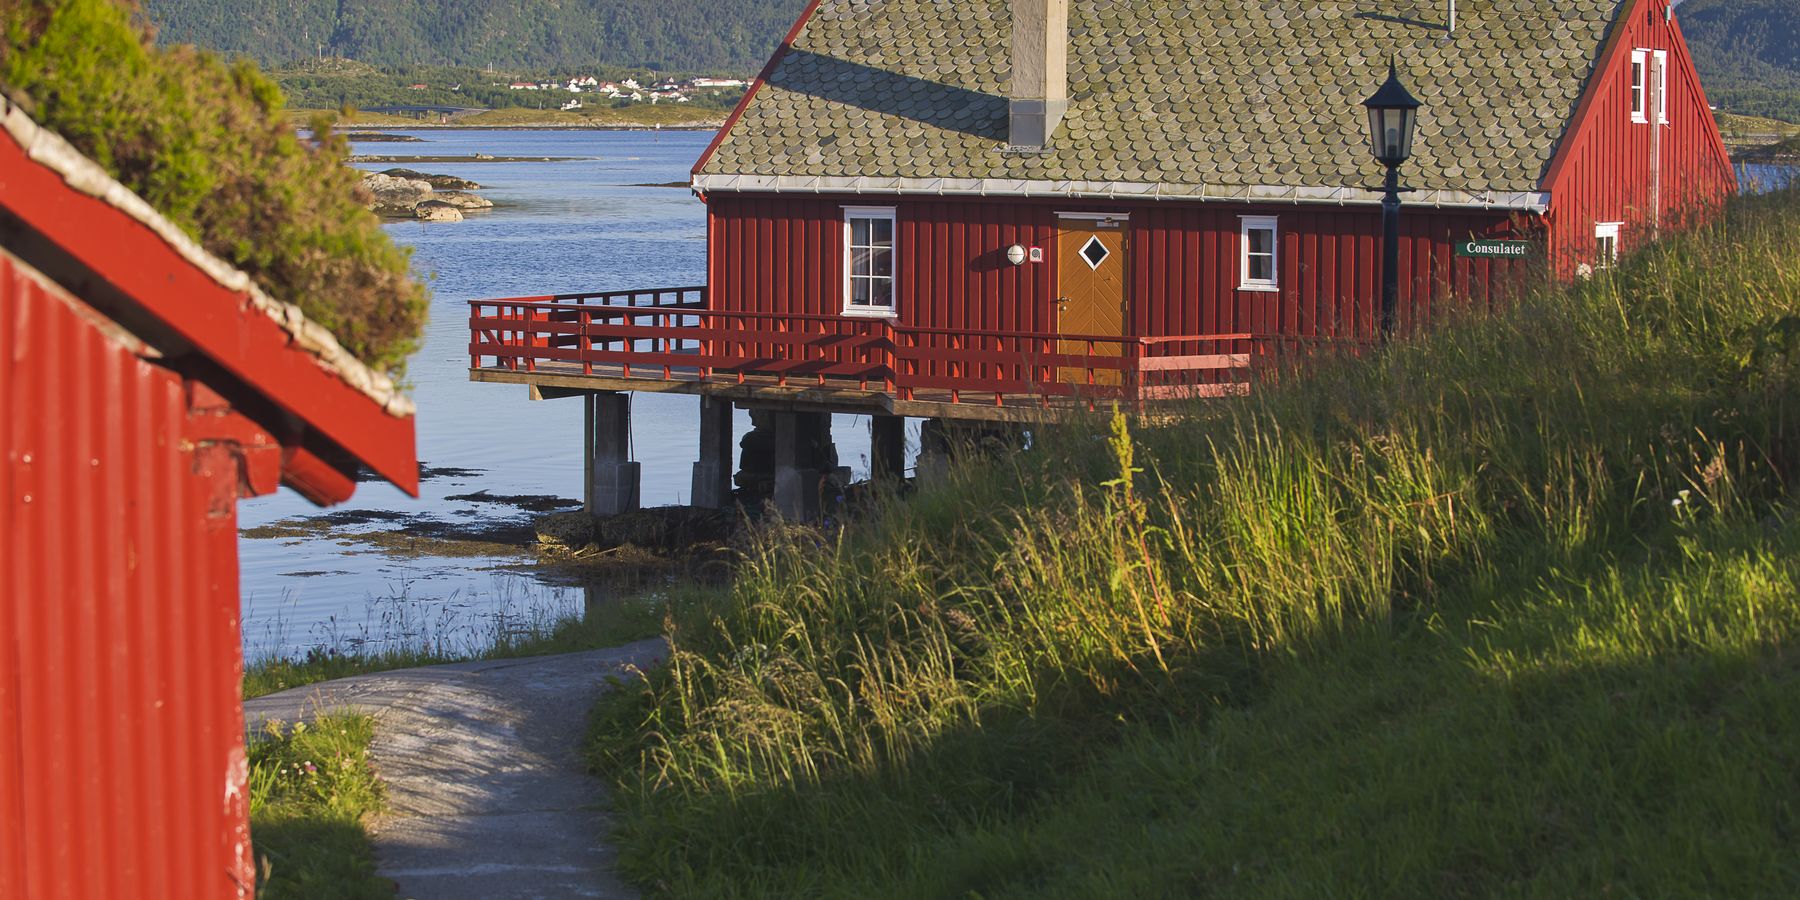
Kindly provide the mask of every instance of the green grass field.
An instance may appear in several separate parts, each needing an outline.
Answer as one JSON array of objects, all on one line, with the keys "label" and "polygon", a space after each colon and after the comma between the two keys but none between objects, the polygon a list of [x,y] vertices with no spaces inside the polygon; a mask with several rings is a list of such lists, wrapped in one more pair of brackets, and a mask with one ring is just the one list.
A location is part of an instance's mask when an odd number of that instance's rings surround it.
[{"label": "green grass field", "polygon": [[372,845],[364,826],[365,818],[382,808],[382,790],[366,756],[373,733],[373,720],[366,716],[325,716],[312,723],[278,727],[249,744],[250,827],[258,866],[258,896],[270,900],[315,900],[327,897],[349,900],[392,900],[394,884],[376,875]]},{"label": "green grass field", "polygon": [[1104,419],[1038,432],[1031,451],[959,469],[949,481],[827,534],[803,528],[764,532],[727,590],[683,592],[667,605],[672,663],[597,708],[591,750],[596,769],[616,783],[623,869],[655,894],[671,896],[1046,897],[1193,896],[1316,897],[1788,897],[1800,892],[1800,530],[1790,482],[1800,471],[1800,195],[1736,200],[1719,224],[1648,249],[1602,279],[1529,295],[1510,310],[1355,359],[1319,361],[1242,401],[1213,402],[1154,425]]}]

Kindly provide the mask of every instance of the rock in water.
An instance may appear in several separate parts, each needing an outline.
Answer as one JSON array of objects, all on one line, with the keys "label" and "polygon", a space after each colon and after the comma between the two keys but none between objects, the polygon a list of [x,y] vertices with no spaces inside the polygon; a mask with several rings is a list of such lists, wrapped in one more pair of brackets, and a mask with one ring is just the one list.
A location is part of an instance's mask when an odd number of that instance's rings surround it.
[{"label": "rock in water", "polygon": [[362,188],[370,197],[369,208],[378,214],[389,216],[412,216],[420,204],[432,198],[435,190],[426,181],[393,177],[383,174],[373,174],[363,177]]},{"label": "rock in water", "polygon": [[462,210],[478,210],[489,209],[494,206],[493,202],[483,197],[474,194],[461,191],[444,191],[436,194],[433,199],[454,205]]},{"label": "rock in water", "polygon": [[391,168],[382,172],[381,174],[400,179],[423,181],[436,190],[447,190],[464,191],[482,189],[481,185],[469,180],[447,175],[427,174],[404,168]]},{"label": "rock in water", "polygon": [[418,219],[427,222],[441,222],[446,223],[463,221],[464,217],[460,209],[454,204],[438,200],[429,200],[419,204],[416,208],[415,214]]}]

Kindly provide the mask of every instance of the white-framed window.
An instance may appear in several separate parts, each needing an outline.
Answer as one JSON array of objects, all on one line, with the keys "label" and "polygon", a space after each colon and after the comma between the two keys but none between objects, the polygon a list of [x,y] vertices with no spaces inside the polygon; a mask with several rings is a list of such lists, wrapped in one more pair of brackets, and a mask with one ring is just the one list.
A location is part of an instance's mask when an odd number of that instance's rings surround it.
[{"label": "white-framed window", "polygon": [[[1669,123],[1667,88],[1668,58],[1667,50],[1639,49],[1632,50],[1631,61],[1631,121],[1638,123],[1649,123],[1650,107],[1660,98],[1659,122],[1665,125]],[[1652,95],[1651,86],[1654,77],[1657,91]]]},{"label": "white-framed window", "polygon": [[1631,117],[1633,122],[1643,123],[1647,121],[1648,95],[1647,89],[1648,81],[1648,51],[1643,49],[1633,49],[1631,56]]},{"label": "white-framed window", "polygon": [[895,269],[896,235],[896,213],[893,207],[845,207],[844,212],[845,271],[843,312],[847,315],[892,316],[896,312]]},{"label": "white-framed window", "polygon": [[1277,218],[1270,216],[1241,216],[1240,290],[1253,291],[1278,291],[1279,260],[1278,243],[1279,235]]},{"label": "white-framed window", "polygon": [[1614,222],[1610,223],[1595,223],[1595,250],[1594,265],[1596,269],[1610,269],[1616,264],[1619,254],[1619,246],[1622,223]]}]

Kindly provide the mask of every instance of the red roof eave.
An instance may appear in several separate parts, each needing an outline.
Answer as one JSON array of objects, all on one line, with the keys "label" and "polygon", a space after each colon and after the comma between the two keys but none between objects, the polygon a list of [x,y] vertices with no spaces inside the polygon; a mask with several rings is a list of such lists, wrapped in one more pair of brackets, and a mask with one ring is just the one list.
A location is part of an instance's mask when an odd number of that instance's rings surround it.
[{"label": "red roof eave", "polygon": [[[249,295],[225,287],[166,243],[152,228],[118,208],[68,185],[59,173],[34,161],[13,136],[0,129],[0,205],[52,242],[76,262],[117,289],[151,317],[239,381],[338,446],[409,495],[419,495],[414,418],[394,415],[321,364],[314,355],[294,345],[294,336],[252,303]],[[320,482],[315,464],[310,472],[283,472],[284,480],[320,504],[348,498],[341,490],[308,490]],[[314,460],[310,452],[291,455],[301,460]]]}]

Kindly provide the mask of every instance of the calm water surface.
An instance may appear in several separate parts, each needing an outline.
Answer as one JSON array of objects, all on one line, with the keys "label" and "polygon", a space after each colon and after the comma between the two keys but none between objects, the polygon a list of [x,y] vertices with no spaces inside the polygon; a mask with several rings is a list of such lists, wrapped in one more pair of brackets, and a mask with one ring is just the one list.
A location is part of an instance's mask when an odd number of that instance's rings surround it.
[{"label": "calm water surface", "polygon": [[[476,180],[498,207],[457,224],[400,223],[387,226],[395,240],[414,249],[415,269],[433,285],[432,316],[422,349],[409,364],[410,392],[418,404],[419,459],[432,469],[460,470],[447,477],[428,477],[416,502],[386,484],[364,484],[344,510],[391,519],[354,527],[392,530],[396,513],[442,522],[474,522],[521,515],[511,506],[448,498],[469,494],[581,496],[582,404],[577,400],[529,403],[524,387],[474,384],[467,380],[467,299],[695,285],[705,282],[705,209],[687,189],[639,186],[683,181],[712,134],[691,132],[420,131],[427,143],[357,144],[357,153],[390,156],[525,156],[582,157],[573,163],[365,164],[373,170],[397,165]],[[492,615],[562,616],[582,609],[582,591],[540,584],[529,572],[506,570],[518,558],[401,558],[334,537],[248,539],[241,541],[243,629],[250,658],[396,640],[478,643],[491,632]],[[697,448],[698,398],[639,394],[634,401],[634,452],[643,469],[642,496],[646,506],[685,503]],[[287,491],[241,504],[244,529],[324,513]],[[838,417],[834,425],[841,461],[863,475],[867,470],[867,418]],[[739,412],[737,435],[749,429],[747,414]]]},{"label": "calm water surface", "polygon": [[[705,210],[687,189],[640,186],[683,181],[712,134],[689,132],[420,131],[427,144],[358,144],[357,153],[391,156],[580,156],[572,162],[419,164],[409,167],[473,179],[499,207],[458,224],[392,224],[392,237],[415,250],[415,266],[434,286],[432,320],[408,374],[418,403],[419,458],[433,469],[458,471],[425,481],[422,500],[411,500],[386,484],[364,484],[344,510],[391,519],[356,527],[393,530],[397,513],[440,522],[477,522],[521,515],[512,506],[449,498],[474,493],[580,498],[582,408],[578,400],[528,403],[524,387],[473,384],[467,380],[467,299],[695,285],[705,281]],[[244,629],[247,655],[294,654],[315,647],[401,640],[478,644],[490,634],[494,614],[551,617],[578,612],[586,598],[580,590],[543,585],[512,558],[401,558],[335,537],[245,539],[241,544]],[[647,506],[685,502],[697,443],[697,398],[639,394],[634,401],[635,452],[643,468],[643,500]],[[246,529],[323,512],[286,490],[276,496],[242,503],[242,523]],[[838,417],[835,427],[841,460],[862,475],[867,472],[867,419]],[[1794,167],[1751,165],[1739,169],[1747,190],[1767,189],[1794,181]],[[747,415],[739,413],[738,435],[749,429]],[[366,164],[376,170],[405,163]]]},{"label": "calm water surface", "polygon": [[1752,192],[1763,192],[1782,189],[1800,182],[1800,166],[1785,164],[1751,163],[1739,163],[1737,167],[1741,186],[1744,190]]}]

